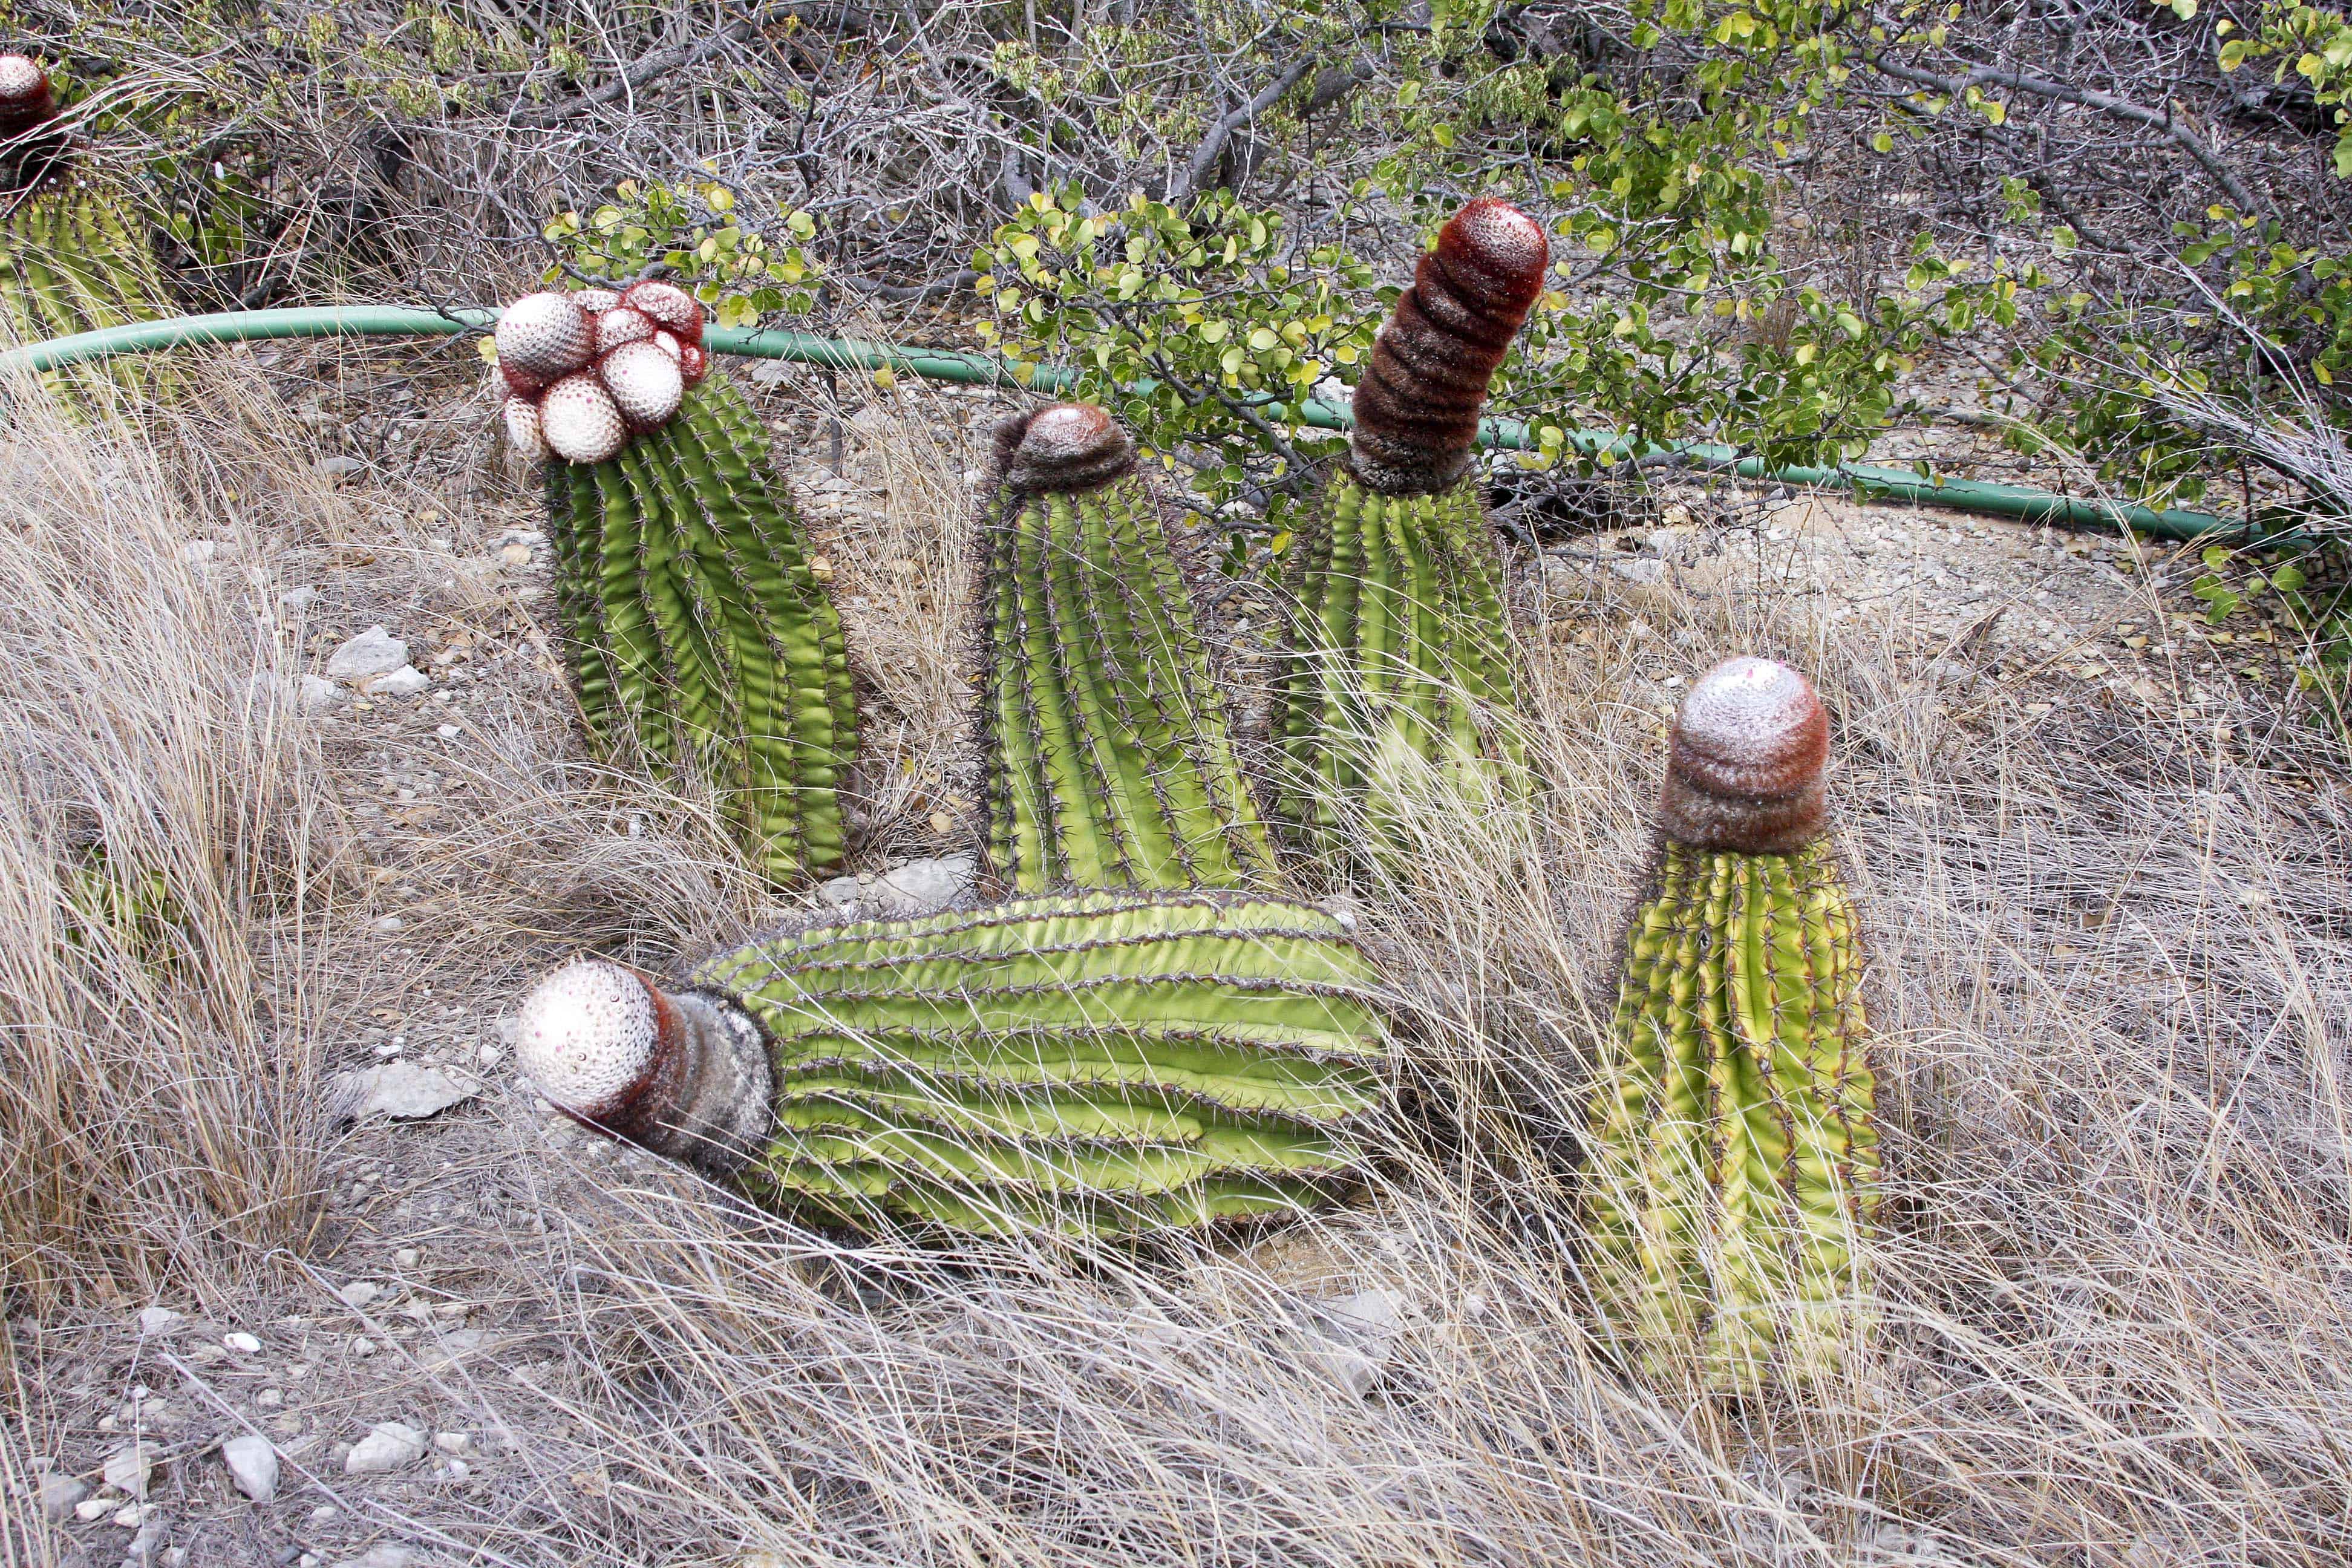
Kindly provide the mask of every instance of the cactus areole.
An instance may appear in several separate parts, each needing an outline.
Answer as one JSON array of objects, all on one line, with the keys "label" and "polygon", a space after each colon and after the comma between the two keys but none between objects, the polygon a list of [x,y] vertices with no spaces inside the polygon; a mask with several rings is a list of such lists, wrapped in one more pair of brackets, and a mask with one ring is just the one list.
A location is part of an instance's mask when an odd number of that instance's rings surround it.
[{"label": "cactus areole", "polygon": [[1856,921],[1823,830],[1827,715],[1804,677],[1773,661],[1743,657],[1716,667],[1693,688],[1677,718],[1659,819],[1664,846],[1653,885],[1628,930],[1618,1003],[1592,1099],[1591,1224],[1600,1299],[1646,1363],[1670,1368],[1696,1350],[1700,1378],[1712,1388],[1751,1390],[1770,1367],[1799,1382],[1836,1367],[1867,1320],[1863,1230],[1875,1200],[1877,1156]]},{"label": "cactus areole", "polygon": [[58,107],[47,74],[38,62],[20,53],[0,54],[0,191],[19,191],[39,184],[60,168],[67,147],[67,137],[52,124],[58,118]]},{"label": "cactus areole", "polygon": [[1353,397],[1355,426],[1350,444],[1351,465],[1365,486],[1386,495],[1437,492],[1459,479],[1468,467],[1491,378],[1542,289],[1550,256],[1542,226],[1513,205],[1491,197],[1467,203],[1441,230],[1436,247],[1420,258],[1413,285],[1400,298]]},{"label": "cactus areole", "polygon": [[700,308],[685,290],[667,282],[647,279],[621,291],[593,288],[566,292],[544,290],[524,296],[505,308],[494,330],[499,377],[507,395],[503,421],[509,439],[527,458],[593,465],[614,458],[632,437],[658,430],[677,414],[685,395],[708,374]]}]

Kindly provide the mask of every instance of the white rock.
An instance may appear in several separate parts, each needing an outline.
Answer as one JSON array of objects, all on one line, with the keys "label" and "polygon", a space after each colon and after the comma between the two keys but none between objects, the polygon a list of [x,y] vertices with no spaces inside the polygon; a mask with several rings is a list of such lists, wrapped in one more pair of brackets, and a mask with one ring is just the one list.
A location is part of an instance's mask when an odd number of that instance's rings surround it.
[{"label": "white rock", "polygon": [[403,639],[392,637],[381,624],[370,627],[343,643],[330,657],[324,672],[330,679],[353,682],[387,674],[408,665],[409,647]]},{"label": "white rock", "polygon": [[239,1490],[255,1503],[267,1503],[273,1499],[279,1474],[279,1460],[276,1450],[267,1439],[248,1433],[229,1439],[222,1445],[222,1456]]},{"label": "white rock", "polygon": [[142,1336],[150,1336],[164,1332],[182,1321],[182,1314],[175,1310],[160,1306],[151,1306],[139,1311],[137,1321]]},{"label": "white rock", "polygon": [[320,458],[315,466],[316,471],[323,477],[335,479],[345,479],[362,472],[366,465],[360,459],[345,454]]},{"label": "white rock", "polygon": [[342,1114],[360,1120],[378,1115],[403,1120],[428,1117],[475,1098],[479,1089],[478,1083],[459,1080],[440,1069],[405,1061],[394,1061],[339,1075],[331,1092]]},{"label": "white rock", "polygon": [[249,1332],[234,1331],[225,1336],[222,1343],[229,1350],[239,1353],[247,1354],[257,1352],[261,1348],[260,1341]]},{"label": "white rock", "polygon": [[425,1451],[425,1438],[416,1430],[400,1422],[388,1422],[377,1424],[363,1439],[354,1446],[345,1461],[345,1472],[354,1475],[386,1474],[416,1462]]},{"label": "white rock", "polygon": [[357,1358],[364,1358],[373,1355],[377,1348],[373,1341],[365,1336],[354,1336],[350,1342],[350,1349],[352,1355]]},{"label": "white rock", "polygon": [[827,904],[837,909],[847,909],[857,901],[862,888],[855,876],[843,876],[829,879],[819,886],[818,896]]},{"label": "white rock", "polygon": [[315,674],[306,673],[300,677],[298,691],[298,700],[303,711],[314,714],[328,712],[341,705],[344,700],[344,690],[336,682]]},{"label": "white rock", "polygon": [[92,1497],[79,1502],[73,1509],[74,1517],[81,1522],[89,1522],[115,1510],[117,1504],[112,1499],[102,1497]]},{"label": "white rock", "polygon": [[914,860],[894,869],[882,879],[877,892],[898,911],[916,913],[938,910],[962,895],[971,885],[975,872],[975,857],[964,855]]},{"label": "white rock", "polygon": [[1666,562],[1658,558],[1638,557],[1630,559],[1612,559],[1607,563],[1610,570],[1622,578],[1640,584],[1655,584],[1663,581],[1666,569]]},{"label": "white rock", "polygon": [[87,1484],[73,1477],[47,1472],[38,1479],[38,1491],[45,1518],[51,1523],[61,1523],[75,1513],[78,1507],[89,1497],[89,1489]]},{"label": "white rock", "polygon": [[187,563],[200,565],[208,563],[223,554],[232,552],[235,545],[209,539],[196,539],[183,542],[180,552],[181,559]]},{"label": "white rock", "polygon": [[103,1468],[103,1480],[108,1487],[136,1499],[144,1499],[154,1466],[154,1449],[145,1442],[136,1442],[107,1458]]},{"label": "white rock", "polygon": [[147,1506],[134,1501],[113,1514],[110,1522],[121,1528],[136,1528],[143,1522],[147,1516]]},{"label": "white rock", "polygon": [[280,607],[290,613],[299,615],[311,607],[320,595],[317,586],[305,584],[292,589],[279,595],[278,601]]},{"label": "white rock", "polygon": [[383,675],[371,678],[362,682],[361,689],[366,695],[406,699],[421,694],[432,685],[431,678],[410,665],[404,664],[398,668]]},{"label": "white rock", "polygon": [[459,1456],[471,1452],[474,1445],[473,1434],[463,1431],[446,1431],[435,1434],[433,1442],[436,1449],[447,1455]]},{"label": "white rock", "polygon": [[1310,1360],[1346,1392],[1361,1400],[1378,1384],[1391,1355],[1391,1342],[1402,1324],[1405,1302],[1389,1291],[1370,1289],[1347,1298],[1313,1303],[1314,1310],[1328,1331],[1324,1342],[1310,1352]]},{"label": "white rock", "polygon": [[405,1544],[379,1542],[359,1557],[345,1560],[336,1564],[334,1568],[424,1568],[428,1560],[418,1549]]},{"label": "white rock", "polygon": [[404,1268],[414,1268],[421,1260],[422,1255],[420,1250],[415,1247],[404,1247],[395,1252],[394,1258],[395,1266]]},{"label": "white rock", "polygon": [[337,1295],[345,1305],[356,1310],[362,1310],[383,1296],[383,1288],[370,1281],[354,1280],[338,1289]]}]

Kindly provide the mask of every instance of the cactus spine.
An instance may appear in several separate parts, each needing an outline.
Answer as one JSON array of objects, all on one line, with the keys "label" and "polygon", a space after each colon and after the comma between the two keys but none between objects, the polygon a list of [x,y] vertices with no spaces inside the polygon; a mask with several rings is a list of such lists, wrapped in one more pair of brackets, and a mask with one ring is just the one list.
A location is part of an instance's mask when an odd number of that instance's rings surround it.
[{"label": "cactus spine", "polygon": [[546,479],[558,603],[583,717],[592,740],[608,754],[637,753],[656,767],[697,769],[719,783],[728,812],[762,869],[780,883],[839,866],[846,847],[842,797],[856,752],[856,706],[840,622],[829,599],[810,572],[800,523],[783,486],[772,475],[766,436],[739,394],[717,378],[688,393],[675,419],[601,463],[549,463]]},{"label": "cactus spine", "polygon": [[1275,695],[1274,737],[1281,751],[1274,814],[1312,841],[1350,835],[1359,811],[1375,845],[1397,803],[1384,798],[1383,777],[1408,757],[1482,774],[1511,797],[1525,793],[1525,763],[1508,719],[1517,703],[1516,663],[1508,635],[1503,566],[1470,458],[1489,382],[1541,287],[1549,255],[1541,227],[1506,203],[1485,199],[1470,203],[1446,225],[1379,339],[1356,401],[1349,462],[1332,475],[1294,540],[1290,582],[1294,612],[1286,668]]},{"label": "cactus spine", "polygon": [[1606,1312],[1654,1367],[1673,1363],[1696,1345],[1704,1379],[1717,1389],[1751,1390],[1775,1359],[1797,1380],[1836,1367],[1866,1282],[1859,1234],[1874,1201],[1876,1154],[1855,920],[1822,828],[1827,720],[1808,682],[1781,665],[1746,658],[1719,666],[1695,686],[1678,718],[1661,814],[1663,853],[1654,887],[1631,922],[1616,1011],[1592,1100],[1591,1226],[1599,1292]]},{"label": "cactus spine", "polygon": [[1064,404],[1011,422],[999,432],[1002,489],[984,523],[979,661],[983,674],[980,712],[990,854],[999,877],[1019,892],[1063,886],[1113,888],[1266,886],[1275,876],[1272,851],[1235,761],[1222,702],[1213,687],[1160,504],[1136,468],[1132,441],[1097,407]]},{"label": "cactus spine", "polygon": [[[1296,1209],[1347,1177],[1357,1163],[1351,1130],[1380,1103],[1383,1052],[1372,973],[1334,918],[1303,905],[1208,891],[1093,894],[1015,900],[987,910],[841,926],[756,942],[703,963],[673,997],[614,965],[583,960],[545,983],[523,1009],[520,1058],[545,1093],[590,1121],[730,1174],[754,1196],[860,1226],[884,1214],[978,1232],[1041,1227],[1077,1234],[1118,1234]],[[738,1059],[745,1029],[768,1046],[764,1077]],[[736,1102],[761,1096],[756,1119]]]}]

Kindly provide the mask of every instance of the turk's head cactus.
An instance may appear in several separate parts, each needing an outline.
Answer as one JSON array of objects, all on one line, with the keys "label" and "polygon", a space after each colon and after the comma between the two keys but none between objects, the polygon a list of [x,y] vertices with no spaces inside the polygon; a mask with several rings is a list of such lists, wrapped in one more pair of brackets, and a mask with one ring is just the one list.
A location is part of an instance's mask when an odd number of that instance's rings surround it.
[{"label": "turk's head cactus", "polygon": [[0,190],[19,191],[39,184],[60,169],[68,149],[68,139],[56,125],[58,109],[49,77],[38,60],[19,53],[0,53]]},{"label": "turk's head cactus", "polygon": [[1798,1382],[1833,1370],[1867,1320],[1864,1227],[1875,1200],[1876,1143],[1856,922],[1826,836],[1822,773],[1828,752],[1828,717],[1804,677],[1770,660],[1743,657],[1715,668],[1690,690],[1675,723],[1659,821],[1663,847],[1654,882],[1628,929],[1618,1002],[1592,1095],[1591,1214],[1597,1292],[1606,1314],[1647,1363],[1670,1367],[1696,1352],[1702,1381],[1721,1390],[1751,1391],[1774,1371]]},{"label": "turk's head cactus", "polygon": [[1269,885],[1275,876],[1272,851],[1234,755],[1225,708],[1209,668],[1163,506],[1137,467],[1133,441],[1097,406],[1061,404],[1009,421],[998,430],[999,492],[982,522],[983,576],[977,613],[981,696],[978,711],[990,855],[996,875],[1013,889]]},{"label": "turk's head cactus", "polygon": [[494,331],[509,437],[527,457],[592,465],[614,458],[634,435],[650,434],[674,418],[687,393],[708,374],[700,308],[681,288],[649,279],[617,293],[603,289],[536,292],[516,300],[502,312]]},{"label": "turk's head cactus", "polygon": [[726,1177],[761,1200],[863,1228],[888,1216],[983,1233],[1030,1229],[1111,1236],[1296,1211],[1360,1169],[1355,1132],[1382,1105],[1384,1051],[1375,976],[1332,916],[1279,900],[1197,892],[1065,895],[902,921],[856,923],[764,939],[712,957],[691,973],[691,988],[667,993],[619,966],[583,959],[552,975],[524,1006],[518,1058],[541,1091],[579,1118]]},{"label": "turk's head cactus", "polygon": [[1510,719],[1517,705],[1517,664],[1508,634],[1504,563],[1493,540],[1472,455],[1490,379],[1542,287],[1549,254],[1542,227],[1509,204],[1480,198],[1446,223],[1381,334],[1356,397],[1349,461],[1335,469],[1304,518],[1289,552],[1293,616],[1272,716],[1281,754],[1272,813],[1294,832],[1318,843],[1361,835],[1376,853],[1414,807],[1380,782],[1410,760],[1436,764],[1459,780],[1465,769],[1481,775],[1480,793],[1514,799],[1526,794],[1525,766]]}]

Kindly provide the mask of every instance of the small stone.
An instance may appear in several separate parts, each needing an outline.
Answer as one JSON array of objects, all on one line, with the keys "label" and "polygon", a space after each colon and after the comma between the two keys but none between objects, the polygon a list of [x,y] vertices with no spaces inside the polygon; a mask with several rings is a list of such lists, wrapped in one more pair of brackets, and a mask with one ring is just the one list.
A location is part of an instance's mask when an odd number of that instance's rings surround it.
[{"label": "small stone", "polygon": [[313,1508],[309,1514],[310,1522],[319,1524],[331,1521],[338,1516],[340,1510],[332,1505],[322,1504]]},{"label": "small stone", "polygon": [[266,1438],[247,1433],[229,1439],[222,1445],[222,1456],[239,1490],[254,1503],[267,1503],[273,1500],[280,1468],[277,1451]]},{"label": "small stone", "polygon": [[446,1431],[435,1434],[433,1441],[436,1449],[446,1455],[461,1456],[473,1450],[474,1441],[472,1433],[464,1431]]},{"label": "small stone", "polygon": [[330,657],[324,671],[330,679],[353,682],[388,674],[408,665],[409,646],[402,639],[392,637],[382,625],[370,627],[343,643]]},{"label": "small stone", "polygon": [[1609,561],[1607,564],[1612,572],[1627,581],[1642,584],[1655,584],[1663,581],[1666,571],[1666,563],[1662,558],[1638,558]]},{"label": "small stone", "polygon": [[110,1522],[119,1527],[135,1529],[142,1524],[147,1515],[147,1505],[135,1502],[122,1508],[113,1514]]},{"label": "small stone", "polygon": [[822,884],[818,889],[819,897],[826,903],[837,909],[846,909],[856,903],[861,889],[859,880],[855,876],[843,876],[832,879]]},{"label": "small stone", "polygon": [[432,685],[431,678],[411,665],[404,664],[390,672],[366,679],[362,684],[361,689],[368,696],[406,699],[421,694]]},{"label": "small stone", "polygon": [[89,1494],[89,1485],[75,1478],[57,1473],[46,1473],[38,1478],[38,1493],[45,1518],[51,1523],[60,1523],[75,1513]]},{"label": "small stone", "polygon": [[114,1500],[103,1497],[91,1497],[74,1505],[73,1512],[76,1519],[83,1522],[89,1522],[114,1511],[118,1505]]},{"label": "small stone", "polygon": [[243,1354],[257,1353],[261,1348],[261,1342],[249,1332],[234,1331],[224,1336],[223,1344],[229,1351]]},{"label": "small stone", "polygon": [[436,727],[436,735],[445,740],[458,738],[462,733],[460,727],[454,724],[444,723]]},{"label": "small stone", "polygon": [[941,909],[963,894],[972,883],[976,861],[971,855],[914,860],[896,868],[883,878],[878,887],[882,897],[896,911],[909,914],[929,912]]},{"label": "small stone", "polygon": [[348,1559],[337,1564],[335,1568],[424,1568],[426,1559],[417,1548],[401,1543],[379,1542],[357,1558]]},{"label": "small stone", "polygon": [[421,1261],[422,1252],[416,1247],[404,1247],[395,1252],[394,1258],[395,1266],[402,1268],[414,1268]]},{"label": "small stone", "polygon": [[361,459],[345,454],[320,458],[315,465],[315,471],[322,477],[338,481],[362,473],[366,466]]},{"label": "small stone", "polygon": [[364,1358],[373,1355],[377,1348],[373,1341],[365,1335],[352,1337],[348,1347],[354,1357]]},{"label": "small stone", "polygon": [[341,705],[344,699],[342,688],[333,681],[314,674],[306,673],[300,677],[298,690],[298,702],[304,712],[315,714],[327,712]]},{"label": "small stone", "polygon": [[305,584],[278,595],[278,603],[281,608],[292,614],[299,615],[310,609],[317,601],[320,595],[318,587]]},{"label": "small stone", "polygon": [[159,1306],[151,1306],[141,1310],[138,1315],[139,1331],[142,1337],[164,1333],[182,1320],[182,1314],[175,1310]]},{"label": "small stone", "polygon": [[274,1388],[262,1390],[256,1397],[256,1405],[266,1409],[276,1409],[282,1406],[284,1399],[283,1391]]},{"label": "small stone", "polygon": [[345,1473],[355,1475],[386,1474],[414,1463],[424,1455],[426,1445],[423,1434],[400,1422],[386,1422],[376,1425],[351,1451],[344,1463]]},{"label": "small stone", "polygon": [[397,1060],[338,1076],[332,1093],[346,1115],[360,1120],[380,1115],[398,1121],[429,1117],[471,1100],[478,1093],[479,1084],[460,1081],[440,1069]]},{"label": "small stone", "polygon": [[143,1443],[134,1443],[119,1451],[105,1461],[102,1472],[104,1482],[108,1487],[136,1499],[144,1499],[155,1462],[152,1447]]},{"label": "small stone", "polygon": [[335,1294],[345,1305],[355,1310],[363,1310],[384,1294],[382,1286],[364,1280],[353,1280],[340,1288]]},{"label": "small stone", "polygon": [[209,539],[198,539],[184,542],[179,554],[184,563],[195,565],[206,564],[224,554],[233,552],[234,545]]},{"label": "small stone", "polygon": [[516,542],[504,545],[499,552],[499,559],[502,565],[512,567],[528,566],[531,557],[531,551],[527,544]]}]

